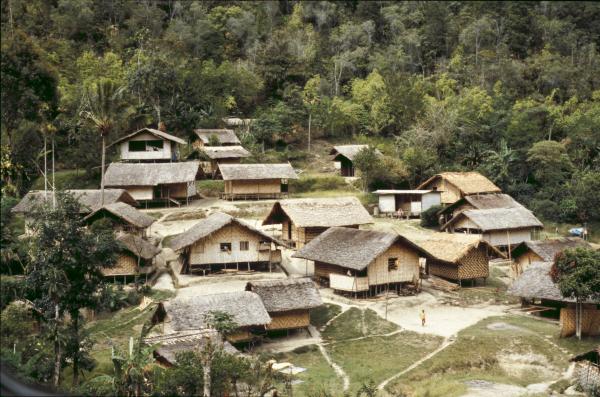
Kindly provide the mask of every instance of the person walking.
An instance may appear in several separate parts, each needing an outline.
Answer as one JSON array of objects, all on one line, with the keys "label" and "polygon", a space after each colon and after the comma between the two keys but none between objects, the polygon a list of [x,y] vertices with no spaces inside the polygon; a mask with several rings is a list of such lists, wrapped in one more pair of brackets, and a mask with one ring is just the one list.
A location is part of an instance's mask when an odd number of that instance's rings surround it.
[{"label": "person walking", "polygon": [[424,327],[426,323],[426,317],[424,309],[423,308],[419,316],[421,320],[422,326]]}]

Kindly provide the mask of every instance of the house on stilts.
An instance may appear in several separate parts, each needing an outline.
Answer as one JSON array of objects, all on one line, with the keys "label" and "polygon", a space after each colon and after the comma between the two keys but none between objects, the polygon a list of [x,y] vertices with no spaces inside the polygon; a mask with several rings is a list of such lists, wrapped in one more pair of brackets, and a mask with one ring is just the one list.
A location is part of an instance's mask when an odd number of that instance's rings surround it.
[{"label": "house on stilts", "polygon": [[[329,155],[333,155],[333,161],[339,163],[340,175],[344,177],[352,177],[356,176],[356,170],[354,164],[354,160],[356,156],[360,151],[369,147],[369,145],[363,145],[358,144],[354,145],[337,145],[332,148]],[[378,150],[377,154],[381,154]]]},{"label": "house on stilts", "polygon": [[466,210],[481,210],[503,208],[522,208],[524,207],[510,196],[510,195],[502,193],[489,193],[487,194],[478,194],[465,196],[454,203],[447,206],[438,212],[440,219],[440,225],[443,225],[451,220],[456,215]]},{"label": "house on stilts", "polygon": [[196,148],[207,146],[238,146],[242,144],[232,129],[195,129],[194,132],[197,138],[192,145]]},{"label": "house on stilts", "polygon": [[108,148],[112,147],[116,147],[121,161],[138,162],[169,162],[176,161],[180,158],[178,145],[186,145],[186,141],[173,135],[167,133],[158,129],[144,128],[120,138],[109,145]]},{"label": "house on stilts", "polygon": [[298,178],[297,174],[289,163],[283,164],[219,164],[219,171],[224,182],[224,191],[221,197],[228,200],[241,199],[272,199],[287,196],[289,189],[289,180]]},{"label": "house on stilts", "polygon": [[444,172],[433,176],[418,186],[416,190],[430,190],[441,191],[441,202],[443,206],[452,204],[466,196],[472,195],[494,193],[501,193],[501,189],[484,176],[477,172]]},{"label": "house on stilts", "polygon": [[140,236],[133,234],[121,234],[116,238],[121,248],[114,266],[105,268],[104,267],[101,271],[106,280],[125,284],[130,283],[135,281],[136,277],[141,281],[147,282],[149,277],[155,270],[155,258],[162,250]]},{"label": "house on stilts", "polygon": [[114,231],[118,233],[129,233],[138,235],[142,237],[146,237],[148,228],[155,222],[154,218],[123,202],[107,204],[98,208],[84,218],[88,225],[100,219],[108,219],[112,222]]},{"label": "house on stilts", "polygon": [[243,158],[246,158],[251,156],[250,152],[249,152],[241,146],[204,146],[199,148],[198,148],[194,154],[201,162],[202,169],[206,175],[214,179],[220,177],[219,169],[219,165],[224,164],[239,164]]}]

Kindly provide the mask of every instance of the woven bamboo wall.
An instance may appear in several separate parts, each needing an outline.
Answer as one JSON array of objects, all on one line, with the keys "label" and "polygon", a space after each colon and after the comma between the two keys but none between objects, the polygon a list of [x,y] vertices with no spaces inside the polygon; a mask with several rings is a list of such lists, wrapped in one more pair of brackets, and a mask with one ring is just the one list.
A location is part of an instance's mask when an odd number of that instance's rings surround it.
[{"label": "woven bamboo wall", "polygon": [[276,313],[269,313],[272,319],[271,323],[267,327],[268,330],[294,329],[299,328],[304,328],[310,326],[310,319],[308,310],[294,310],[292,311]]},{"label": "woven bamboo wall", "polygon": [[466,279],[485,278],[489,277],[489,259],[487,255],[486,247],[481,244],[479,248],[472,248],[460,261],[460,265],[458,269],[458,273],[459,279]]},{"label": "woven bamboo wall", "polygon": [[445,278],[454,280],[458,280],[458,266],[453,265],[440,262],[433,260],[428,260],[428,264],[429,274]]},{"label": "woven bamboo wall", "polygon": [[279,193],[281,192],[281,179],[272,179],[270,180],[248,180],[235,180],[230,182],[232,182],[229,187],[232,190],[228,191],[224,191],[227,193],[240,194],[256,194]]},{"label": "woven bamboo wall", "polygon": [[[595,305],[584,305],[582,323],[582,334],[590,336],[600,336],[600,310],[597,309]],[[576,331],[576,324],[575,307],[573,304],[568,307],[560,309],[560,317],[561,337],[566,337],[575,335]]]},{"label": "woven bamboo wall", "polygon": [[329,278],[330,273],[346,275],[347,271],[348,270],[338,266],[321,262],[315,262],[314,269],[314,275],[318,277]]},{"label": "woven bamboo wall", "polygon": [[575,376],[581,388],[591,396],[600,391],[600,368],[588,361],[584,361],[582,362],[578,362],[575,371]]},{"label": "woven bamboo wall", "polygon": [[[419,279],[419,256],[413,248],[396,243],[373,261],[368,267],[368,277],[370,286],[399,282],[411,282]],[[397,270],[388,271],[388,258],[397,258]]]}]

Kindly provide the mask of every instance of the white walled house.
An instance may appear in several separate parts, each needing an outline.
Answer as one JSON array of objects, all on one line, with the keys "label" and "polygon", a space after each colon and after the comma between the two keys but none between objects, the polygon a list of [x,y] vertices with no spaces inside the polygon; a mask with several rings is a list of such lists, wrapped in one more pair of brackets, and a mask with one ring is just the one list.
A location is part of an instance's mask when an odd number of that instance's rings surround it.
[{"label": "white walled house", "polygon": [[395,213],[401,209],[405,216],[420,216],[421,212],[425,211],[433,206],[441,205],[441,192],[432,190],[378,190],[372,193],[378,195],[379,201],[378,205],[380,213],[387,214]]},{"label": "white walled house", "polygon": [[122,161],[158,161],[162,162],[175,161],[179,158],[178,144],[187,144],[184,140],[159,130],[150,128],[144,128],[133,133],[121,138],[109,145],[109,147],[116,146],[119,156]]}]

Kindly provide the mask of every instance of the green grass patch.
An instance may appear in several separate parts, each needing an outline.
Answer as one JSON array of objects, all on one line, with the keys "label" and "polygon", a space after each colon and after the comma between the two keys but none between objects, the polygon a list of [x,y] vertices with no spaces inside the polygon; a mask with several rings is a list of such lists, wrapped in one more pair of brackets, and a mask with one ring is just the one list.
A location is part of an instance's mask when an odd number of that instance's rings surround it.
[{"label": "green grass patch", "polygon": [[459,302],[464,305],[473,305],[482,303],[505,304],[515,304],[519,303],[519,298],[506,294],[507,286],[501,278],[507,275],[501,270],[496,267],[491,267],[490,272],[490,276],[486,281],[485,285],[481,285],[481,280],[476,287],[464,287],[457,291],[458,299]]},{"label": "green grass patch", "polygon": [[381,318],[372,309],[361,310],[357,308],[350,308],[330,323],[322,333],[322,337],[327,340],[336,342],[368,336],[386,334],[397,330],[398,326]]},{"label": "green grass patch", "polygon": [[314,326],[318,328],[324,327],[326,323],[341,312],[341,307],[337,305],[327,303],[315,308],[310,310],[310,323]]},{"label": "green grass patch", "polygon": [[[569,229],[574,228],[582,227],[581,223],[574,224],[568,223],[559,223],[551,221],[544,219],[539,219],[544,223],[544,228],[541,232],[539,238],[541,239],[570,236]],[[588,222],[588,233],[589,241],[593,243],[600,244],[600,222]]]},{"label": "green grass patch", "polygon": [[205,197],[219,197],[220,193],[224,193],[224,181],[220,180],[202,180],[196,182],[196,185],[198,193]]},{"label": "green grass patch", "polygon": [[306,175],[301,177],[298,179],[290,180],[290,190],[296,193],[312,192],[317,191],[329,191],[333,190],[344,191],[353,191],[354,189],[340,176],[334,176],[330,175],[324,176]]},{"label": "green grass patch", "polygon": [[[95,178],[86,173],[86,171],[82,169],[77,169],[73,170],[64,170],[55,172],[54,176],[57,189],[61,190],[68,189],[98,189],[100,185],[99,177]],[[44,177],[38,177],[32,185],[31,190],[44,190]],[[49,172],[48,176],[49,178],[49,183],[48,188],[51,188],[50,184],[52,180],[52,176]]]}]

